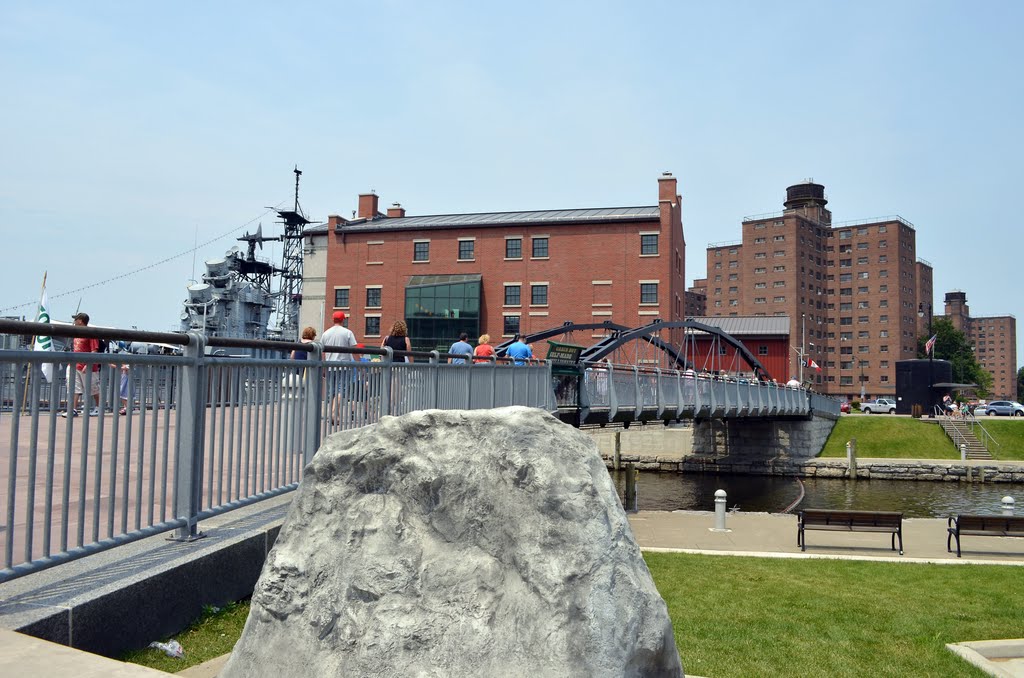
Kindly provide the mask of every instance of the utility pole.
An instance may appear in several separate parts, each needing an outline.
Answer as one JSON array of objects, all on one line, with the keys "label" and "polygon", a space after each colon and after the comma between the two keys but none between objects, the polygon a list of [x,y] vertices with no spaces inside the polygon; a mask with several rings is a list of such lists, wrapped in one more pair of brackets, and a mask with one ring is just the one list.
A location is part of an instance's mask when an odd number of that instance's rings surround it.
[{"label": "utility pole", "polygon": [[801,321],[802,331],[801,344],[799,354],[799,365],[798,378],[802,386],[804,382],[803,379],[805,360],[806,332],[805,314],[801,314]]}]

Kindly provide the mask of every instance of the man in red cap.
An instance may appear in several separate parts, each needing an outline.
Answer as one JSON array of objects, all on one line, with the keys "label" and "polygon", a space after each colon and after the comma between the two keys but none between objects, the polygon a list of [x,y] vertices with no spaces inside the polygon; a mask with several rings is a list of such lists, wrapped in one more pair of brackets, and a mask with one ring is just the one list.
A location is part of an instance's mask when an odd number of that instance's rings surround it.
[{"label": "man in red cap", "polygon": [[[322,334],[321,341],[325,347],[329,346],[350,348],[355,347],[357,342],[353,333],[343,324],[347,315],[342,311],[335,311],[333,315],[333,326],[329,328]],[[336,385],[336,394],[333,399],[331,409],[331,420],[336,421],[340,414],[340,398],[345,389],[345,379],[341,377],[340,370],[334,377]],[[331,352],[325,352],[325,361],[337,361],[345,359],[351,360],[350,354]],[[328,375],[331,375],[331,370],[328,370]]]}]

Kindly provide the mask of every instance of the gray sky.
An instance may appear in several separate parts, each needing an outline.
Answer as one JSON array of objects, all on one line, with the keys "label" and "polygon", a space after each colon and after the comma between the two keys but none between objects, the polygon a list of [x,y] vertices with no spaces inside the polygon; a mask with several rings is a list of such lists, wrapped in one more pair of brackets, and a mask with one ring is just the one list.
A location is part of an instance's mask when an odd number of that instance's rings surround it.
[{"label": "gray sky", "polygon": [[1022,4],[1017,2],[703,3],[358,3],[42,3],[9,0],[0,7],[0,66],[4,75],[5,104],[0,110],[0,217],[5,253],[0,282],[0,315],[33,314],[44,269],[54,318],[69,318],[79,303],[100,324],[159,330],[176,329],[187,282],[193,275],[193,245],[231,234],[199,249],[194,267],[223,254],[254,218],[276,233],[264,208],[291,200],[293,165],[304,170],[301,203],[314,220],[355,209],[357,193],[375,188],[384,206],[399,200],[411,214],[656,204],[656,176],[670,170],[680,179],[687,244],[687,280],[704,276],[707,243],[738,240],[743,216],[781,210],[785,186],[810,177],[825,185],[836,222],[897,214],[916,225],[919,256],[935,266],[936,308],[950,289],[964,290],[973,315],[1021,314],[1019,225],[1007,209],[1022,182]]}]

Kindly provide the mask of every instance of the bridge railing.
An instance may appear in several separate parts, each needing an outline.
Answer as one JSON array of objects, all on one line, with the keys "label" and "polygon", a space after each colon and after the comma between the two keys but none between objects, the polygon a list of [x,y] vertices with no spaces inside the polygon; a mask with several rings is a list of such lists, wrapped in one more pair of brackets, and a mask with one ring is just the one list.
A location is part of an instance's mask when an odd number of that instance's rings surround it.
[{"label": "bridge railing", "polygon": [[[0,509],[3,521],[0,582],[154,534],[173,531],[175,540],[189,541],[200,537],[200,520],[292,490],[325,435],[421,408],[476,409],[515,404],[555,410],[551,370],[546,362],[520,366],[493,360],[486,363],[448,364],[446,355],[416,352],[408,364],[387,349],[325,349],[322,345],[204,337],[195,334],[151,333],[0,320],[0,335],[28,338],[39,332],[69,338],[100,338],[136,345],[152,342],[181,348],[172,355],[85,353],[0,350]],[[78,364],[83,365],[79,413],[73,411]],[[298,349],[308,354],[308,360],[288,360],[289,352]],[[52,383],[44,378],[41,365],[53,365]]]},{"label": "bridge railing", "polygon": [[556,389],[559,406],[570,409],[575,408],[578,402],[582,421],[629,421],[651,419],[676,419],[694,417],[746,417],[807,416],[813,412],[821,415],[839,417],[839,400],[802,389],[742,378],[726,378],[695,373],[691,370],[680,371],[601,363],[581,370],[578,390],[571,388]]}]

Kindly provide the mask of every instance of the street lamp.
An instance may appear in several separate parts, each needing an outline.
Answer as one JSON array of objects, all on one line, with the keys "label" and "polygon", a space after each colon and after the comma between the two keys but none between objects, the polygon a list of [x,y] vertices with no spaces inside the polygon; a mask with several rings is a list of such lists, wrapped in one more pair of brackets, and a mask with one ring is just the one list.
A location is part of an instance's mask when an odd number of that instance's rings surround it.
[{"label": "street lamp", "polygon": [[[933,391],[934,385],[933,357],[934,353],[934,343],[931,351],[928,351],[929,361],[929,385],[928,390],[929,418],[934,418],[934,412],[935,400]],[[927,311],[928,321],[928,329],[927,334],[929,341],[932,336],[933,309],[931,303],[919,302],[918,317],[922,319]]]}]

